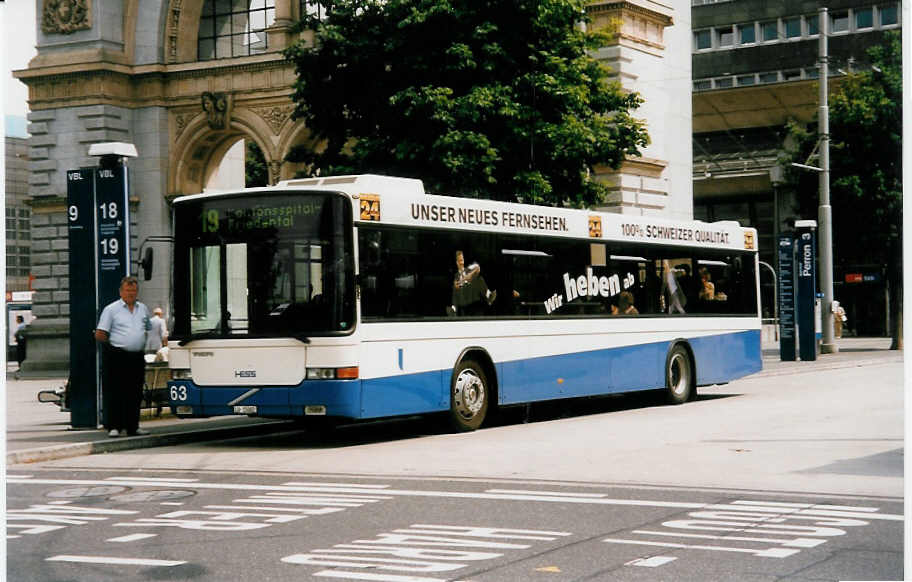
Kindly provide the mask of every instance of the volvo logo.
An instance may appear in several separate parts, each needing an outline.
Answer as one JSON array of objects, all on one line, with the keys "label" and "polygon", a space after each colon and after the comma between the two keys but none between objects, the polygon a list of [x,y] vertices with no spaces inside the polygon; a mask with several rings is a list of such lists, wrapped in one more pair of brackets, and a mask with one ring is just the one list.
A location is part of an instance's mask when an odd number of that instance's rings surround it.
[{"label": "volvo logo", "polygon": [[235,370],[234,376],[240,378],[256,378],[256,370]]}]

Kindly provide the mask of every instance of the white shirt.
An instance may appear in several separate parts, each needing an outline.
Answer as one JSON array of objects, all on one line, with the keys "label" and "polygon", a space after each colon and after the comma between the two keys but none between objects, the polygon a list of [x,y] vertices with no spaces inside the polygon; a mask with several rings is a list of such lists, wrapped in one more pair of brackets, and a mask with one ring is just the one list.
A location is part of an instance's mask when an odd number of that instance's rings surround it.
[{"label": "white shirt", "polygon": [[126,303],[120,298],[105,307],[100,316],[97,329],[108,333],[110,345],[132,352],[143,352],[146,344],[146,335],[150,327],[149,315],[146,306],[137,300],[131,313]]},{"label": "white shirt", "polygon": [[157,315],[153,315],[149,321],[150,325],[147,344],[145,348],[147,352],[154,353],[161,349],[163,345],[162,341],[167,334],[167,330],[164,319]]}]

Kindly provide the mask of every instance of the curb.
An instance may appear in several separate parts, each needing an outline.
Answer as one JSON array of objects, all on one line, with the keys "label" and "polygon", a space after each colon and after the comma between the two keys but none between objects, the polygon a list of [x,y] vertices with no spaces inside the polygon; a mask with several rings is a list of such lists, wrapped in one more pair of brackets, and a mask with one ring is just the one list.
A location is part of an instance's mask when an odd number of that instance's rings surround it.
[{"label": "curb", "polygon": [[813,373],[819,371],[859,367],[903,362],[903,351],[898,351],[895,356],[854,360],[840,360],[829,362],[823,362],[819,360],[813,363],[789,362],[774,369],[765,369],[745,378],[756,378]]},{"label": "curb", "polygon": [[9,452],[6,456],[6,466],[24,464],[104,453],[206,441],[253,436],[275,432],[278,428],[289,425],[286,421],[273,421],[241,426],[191,430],[178,432],[128,437],[92,442],[61,445],[53,445]]}]

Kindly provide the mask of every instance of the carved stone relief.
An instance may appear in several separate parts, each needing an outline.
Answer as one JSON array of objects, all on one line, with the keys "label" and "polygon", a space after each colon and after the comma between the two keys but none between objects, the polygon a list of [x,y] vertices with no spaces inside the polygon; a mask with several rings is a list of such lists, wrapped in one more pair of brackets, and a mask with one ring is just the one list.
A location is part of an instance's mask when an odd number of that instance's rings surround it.
[{"label": "carved stone relief", "polygon": [[202,93],[201,100],[202,109],[206,112],[209,128],[215,130],[223,130],[227,128],[229,124],[230,112],[230,95],[220,92],[215,93],[206,91]]},{"label": "carved stone relief", "polygon": [[42,31],[46,34],[68,34],[81,29],[87,29],[91,27],[89,19],[90,0],[45,0],[42,18]]},{"label": "carved stone relief", "polygon": [[270,107],[254,108],[253,111],[266,121],[272,130],[274,134],[278,135],[282,126],[289,118],[294,109],[293,105],[275,106]]}]

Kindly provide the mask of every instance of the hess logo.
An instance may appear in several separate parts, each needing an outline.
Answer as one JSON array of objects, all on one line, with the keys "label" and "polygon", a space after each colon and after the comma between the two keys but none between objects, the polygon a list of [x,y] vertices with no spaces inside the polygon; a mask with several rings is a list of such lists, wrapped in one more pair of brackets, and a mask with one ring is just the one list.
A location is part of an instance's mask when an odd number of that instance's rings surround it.
[{"label": "hess logo", "polygon": [[255,378],[257,374],[256,375],[256,370],[236,370],[234,373],[235,377],[242,378]]}]

